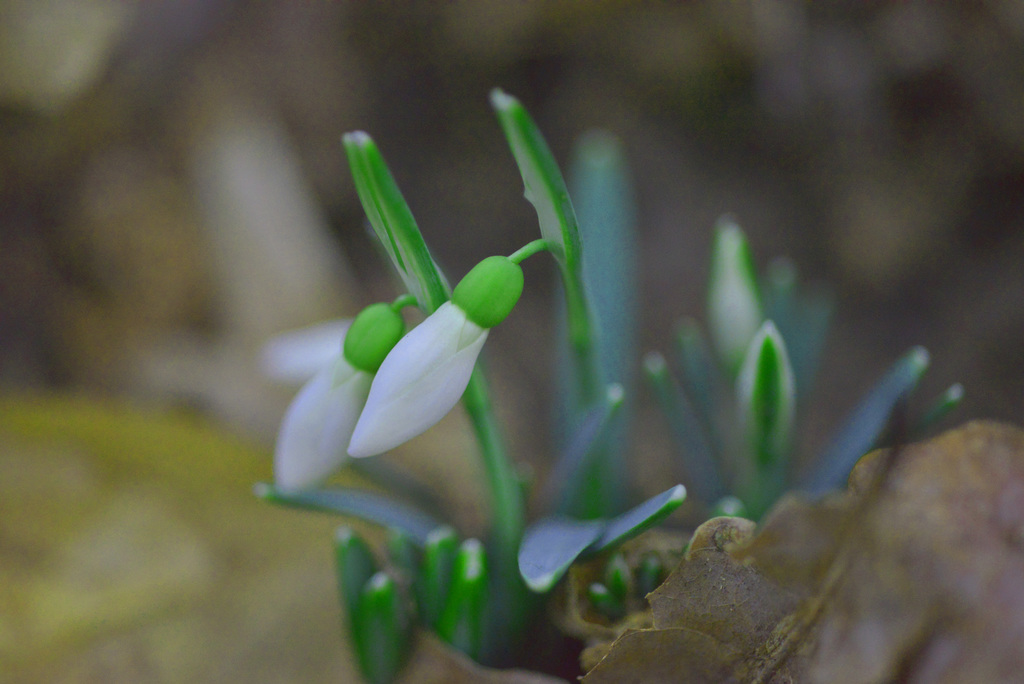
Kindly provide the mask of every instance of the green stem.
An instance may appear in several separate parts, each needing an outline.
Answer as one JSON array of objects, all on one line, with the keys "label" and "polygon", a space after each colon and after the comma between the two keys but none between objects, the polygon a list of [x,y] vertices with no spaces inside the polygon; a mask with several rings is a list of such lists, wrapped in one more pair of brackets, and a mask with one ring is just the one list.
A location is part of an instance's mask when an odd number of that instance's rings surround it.
[{"label": "green stem", "polygon": [[525,527],[525,508],[519,479],[507,455],[505,444],[496,420],[485,379],[478,367],[473,372],[462,399],[478,441],[492,505],[492,533],[489,546],[492,554],[491,576],[497,590],[492,595],[492,602],[499,618],[493,621],[496,627],[504,628],[510,637],[524,630],[530,603],[524,599],[524,585],[518,573],[518,551]]},{"label": "green stem", "polygon": [[507,258],[514,263],[519,264],[527,258],[542,251],[552,251],[554,245],[548,240],[542,238],[529,242]]},{"label": "green stem", "polygon": [[601,398],[602,389],[595,351],[591,311],[588,303],[581,272],[578,266],[572,269],[560,263],[560,273],[563,285],[568,323],[568,332],[574,367],[574,375],[577,380],[577,406],[588,408],[596,404]]},{"label": "green stem", "polygon": [[390,304],[390,308],[395,312],[399,312],[404,308],[411,306],[418,306],[418,302],[415,296],[407,293],[399,296]]}]

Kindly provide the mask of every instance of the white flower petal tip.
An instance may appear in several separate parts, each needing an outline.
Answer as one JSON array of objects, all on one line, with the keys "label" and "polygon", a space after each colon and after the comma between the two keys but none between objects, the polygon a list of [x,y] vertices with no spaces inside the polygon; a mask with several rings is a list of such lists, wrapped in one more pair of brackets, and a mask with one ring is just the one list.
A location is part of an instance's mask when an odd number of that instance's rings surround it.
[{"label": "white flower petal tip", "polygon": [[365,407],[355,428],[348,450],[349,455],[359,458],[377,455],[393,448],[419,435],[442,419],[459,401],[466,388],[488,331],[468,320],[464,312],[451,302],[447,302],[404,337],[387,356],[374,378]]},{"label": "white flower petal tip", "polygon": [[351,323],[351,319],[330,321],[304,328],[283,333],[270,339],[263,347],[261,358],[261,370],[266,377],[279,382],[300,384],[309,380],[319,371],[331,363],[340,353],[342,342]]},{"label": "white flower petal tip", "polygon": [[351,368],[340,355],[336,355],[335,362],[320,370],[299,392],[285,413],[277,440],[274,465],[275,485],[283,491],[295,491],[309,488],[317,484],[343,465],[347,458],[346,449],[368,393],[371,381],[369,374]]}]

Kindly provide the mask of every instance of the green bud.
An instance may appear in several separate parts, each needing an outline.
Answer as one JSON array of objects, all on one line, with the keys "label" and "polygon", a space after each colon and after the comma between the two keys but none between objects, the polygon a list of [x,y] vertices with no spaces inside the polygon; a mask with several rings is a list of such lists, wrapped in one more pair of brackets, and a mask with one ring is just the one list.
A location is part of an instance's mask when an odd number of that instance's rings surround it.
[{"label": "green bud", "polygon": [[485,259],[472,268],[455,288],[452,295],[452,301],[465,312],[469,320],[483,328],[491,328],[500,323],[509,315],[522,293],[524,279],[521,267],[505,256],[493,256]]},{"label": "green bud", "polygon": [[424,548],[423,561],[416,585],[421,617],[424,623],[432,627],[436,626],[447,599],[458,549],[458,540],[455,532],[451,527],[443,526],[432,531],[428,534]]},{"label": "green bud", "polygon": [[455,562],[448,598],[437,625],[437,633],[452,646],[473,658],[479,657],[483,642],[487,603],[487,570],[485,553],[482,544],[477,539],[468,539],[461,544]]},{"label": "green bud", "polygon": [[631,571],[624,557],[621,553],[616,553],[611,558],[605,568],[604,575],[604,584],[611,593],[613,597],[620,601],[625,601],[627,597],[631,594],[631,586],[633,583],[633,579]]},{"label": "green bud", "polygon": [[588,599],[596,610],[608,618],[614,620],[621,618],[625,614],[625,609],[622,601],[612,594],[612,592],[604,584],[596,582],[589,585],[587,591]]},{"label": "green bud", "polygon": [[340,527],[336,534],[334,547],[335,552],[336,577],[339,596],[348,617],[349,626],[354,632],[355,618],[360,594],[365,584],[377,571],[375,560],[369,546],[349,527]]},{"label": "green bud", "polygon": [[345,337],[343,348],[344,357],[354,368],[370,373],[375,373],[387,355],[402,337],[405,331],[404,322],[400,314],[384,303],[377,303],[364,308],[354,319]]},{"label": "green bud", "polygon": [[408,617],[396,584],[386,573],[378,572],[367,581],[360,594],[353,637],[357,658],[364,677],[372,684],[388,684],[394,680],[401,668],[409,649]]},{"label": "green bud", "polygon": [[727,516],[732,517],[744,517],[748,516],[746,507],[740,499],[734,496],[729,495],[721,498],[715,504],[712,510],[711,517]]},{"label": "green bud", "polygon": [[762,305],[751,250],[743,232],[730,218],[722,217],[716,227],[712,250],[708,298],[708,323],[712,339],[721,360],[733,378],[738,371],[749,343],[763,322]]}]

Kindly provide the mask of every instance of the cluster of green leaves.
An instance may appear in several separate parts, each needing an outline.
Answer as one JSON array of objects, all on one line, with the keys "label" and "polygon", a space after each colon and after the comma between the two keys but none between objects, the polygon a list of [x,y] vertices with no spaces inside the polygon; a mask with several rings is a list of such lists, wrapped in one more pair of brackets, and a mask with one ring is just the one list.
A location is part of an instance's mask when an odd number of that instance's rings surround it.
[{"label": "cluster of green leaves", "polygon": [[[805,473],[794,469],[795,433],[799,407],[805,404],[819,363],[833,307],[830,296],[824,291],[798,287],[796,270],[788,260],[774,261],[763,278],[758,278],[747,238],[731,218],[725,217],[717,225],[712,251],[707,307],[710,345],[697,322],[689,318],[680,325],[676,341],[682,381],[672,374],[663,355],[652,353],[645,358],[645,373],[671,425],[691,490],[717,514],[744,515],[758,520],[785,490],[801,489],[815,496],[843,486],[857,459],[886,440],[895,410],[906,403],[929,365],[928,352],[917,346],[899,359],[866,394]],[[905,437],[918,435],[954,408],[962,398],[962,387],[957,383],[944,392]]]}]

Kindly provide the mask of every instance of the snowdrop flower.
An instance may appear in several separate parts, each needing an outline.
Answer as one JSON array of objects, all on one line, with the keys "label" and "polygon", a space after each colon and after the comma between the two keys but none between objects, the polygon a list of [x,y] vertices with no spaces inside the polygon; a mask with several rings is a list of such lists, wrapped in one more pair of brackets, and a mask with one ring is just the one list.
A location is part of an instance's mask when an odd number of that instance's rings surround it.
[{"label": "snowdrop flower", "polygon": [[262,373],[270,379],[284,383],[300,385],[311,379],[316,373],[332,363],[337,358],[339,351],[339,340],[343,340],[351,323],[351,319],[330,321],[279,335],[267,342],[262,351],[260,362]]},{"label": "snowdrop flower", "polygon": [[419,435],[444,417],[460,399],[467,386],[478,356],[490,329],[508,316],[522,292],[523,276],[521,268],[507,257],[495,256],[480,262],[463,279],[453,291],[452,300],[442,305],[422,323],[401,339],[384,360],[373,380],[365,406],[353,433],[348,452],[352,457],[366,457],[382,453]]},{"label": "snowdrop flower", "polygon": [[296,491],[315,485],[340,467],[346,459],[346,450],[361,411],[369,393],[373,377],[387,353],[395,346],[404,331],[404,324],[399,313],[387,304],[374,304],[362,311],[352,322],[346,333],[338,353],[302,387],[284,415],[276,444],[274,468],[276,486],[283,491]]}]

